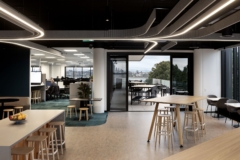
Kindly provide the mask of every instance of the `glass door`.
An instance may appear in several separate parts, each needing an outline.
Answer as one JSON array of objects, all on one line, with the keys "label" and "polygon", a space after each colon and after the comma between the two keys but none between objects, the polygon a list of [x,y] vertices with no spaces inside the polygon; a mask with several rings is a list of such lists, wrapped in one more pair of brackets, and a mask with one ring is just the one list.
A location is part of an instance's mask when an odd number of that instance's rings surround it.
[{"label": "glass door", "polygon": [[108,60],[108,107],[108,111],[125,111],[129,110],[127,108],[127,83],[126,78],[127,80],[127,69],[128,61],[127,57],[122,57],[110,56]]},{"label": "glass door", "polygon": [[172,64],[172,72],[171,77],[172,81],[171,82],[171,86],[172,90],[171,91],[173,95],[189,95],[189,66],[188,62],[189,62],[188,58],[183,58],[179,57],[175,58],[173,56],[171,60]]}]

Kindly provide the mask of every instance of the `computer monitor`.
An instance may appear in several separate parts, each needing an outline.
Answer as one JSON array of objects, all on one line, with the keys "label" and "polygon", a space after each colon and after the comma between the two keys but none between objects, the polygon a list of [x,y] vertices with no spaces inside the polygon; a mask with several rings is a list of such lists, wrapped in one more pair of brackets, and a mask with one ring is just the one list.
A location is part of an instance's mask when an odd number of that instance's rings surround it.
[{"label": "computer monitor", "polygon": [[31,84],[40,84],[41,83],[42,73],[40,72],[31,72],[30,76],[31,75],[30,81],[31,79]]}]

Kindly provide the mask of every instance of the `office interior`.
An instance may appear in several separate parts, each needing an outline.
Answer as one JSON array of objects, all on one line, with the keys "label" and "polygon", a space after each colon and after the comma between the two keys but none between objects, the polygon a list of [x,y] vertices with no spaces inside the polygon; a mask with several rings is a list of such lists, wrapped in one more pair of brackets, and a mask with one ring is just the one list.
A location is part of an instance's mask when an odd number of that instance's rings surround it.
[{"label": "office interior", "polygon": [[[190,0],[156,1],[135,1],[129,2],[124,0],[121,4],[117,1],[95,2],[75,2],[56,1],[49,3],[44,0],[38,0],[39,8],[38,15],[31,9],[37,6],[28,0],[24,3],[16,0],[1,1],[0,6],[5,7],[31,25],[26,25],[11,17],[5,15],[0,21],[0,28],[3,38],[0,37],[0,77],[0,99],[17,97],[18,101],[5,103],[6,106],[23,106],[23,110],[31,110],[31,106],[36,102],[31,101],[33,90],[41,90],[41,101],[39,105],[48,101],[59,102],[67,100],[69,104],[80,107],[81,103],[70,101],[70,99],[79,97],[77,88],[81,82],[88,84],[92,90],[90,97],[102,98],[102,101],[92,101],[94,114],[108,113],[107,121],[104,125],[87,127],[66,127],[65,131],[68,142],[66,152],[59,158],[64,160],[77,158],[82,159],[166,159],[174,154],[184,157],[187,150],[209,142],[214,138],[228,134],[234,136],[231,132],[239,129],[232,126],[239,124],[237,120],[231,121],[230,115],[224,115],[228,118],[213,118],[218,109],[213,106],[211,113],[204,113],[207,129],[207,133],[194,142],[193,135],[189,135],[190,139],[183,134],[184,147],[180,149],[178,141],[178,130],[174,128],[172,148],[168,148],[168,143],[161,138],[161,143],[156,141],[153,135],[149,144],[147,140],[151,123],[156,104],[152,102],[145,102],[145,100],[175,96],[200,96],[206,99],[198,101],[198,107],[208,112],[209,106],[207,99],[208,95],[240,101],[239,55],[239,32],[239,10],[240,2],[236,0],[202,0],[194,1]],[[51,86],[51,78],[59,87],[60,93],[59,98],[48,99],[47,89]],[[180,105],[182,124],[186,105]],[[177,104],[159,104],[159,109]],[[236,159],[238,155],[234,153],[229,159]],[[54,6],[62,9],[62,11],[54,9],[50,11]],[[82,19],[82,22],[76,22],[75,18]],[[63,11],[65,5],[69,12]],[[105,19],[106,13],[112,13]],[[99,133],[99,139],[96,135],[92,133]],[[50,15],[45,14],[46,9]],[[92,148],[94,153],[89,153]],[[205,153],[204,147],[201,152]]]}]

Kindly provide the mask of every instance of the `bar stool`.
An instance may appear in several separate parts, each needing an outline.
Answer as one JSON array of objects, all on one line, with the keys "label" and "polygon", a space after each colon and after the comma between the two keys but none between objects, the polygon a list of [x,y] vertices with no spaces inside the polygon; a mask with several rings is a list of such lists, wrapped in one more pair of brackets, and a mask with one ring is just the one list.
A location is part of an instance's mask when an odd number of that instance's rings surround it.
[{"label": "bar stool", "polygon": [[67,111],[66,118],[70,112],[70,117],[71,119],[71,114],[72,116],[74,110],[75,110],[76,118],[77,116],[76,106],[74,105],[71,105],[67,106]]},{"label": "bar stool", "polygon": [[[50,156],[51,155],[53,156],[53,160],[55,160],[55,154],[57,154],[57,159],[59,159],[58,146],[57,141],[56,130],[58,129],[54,128],[43,128],[39,130],[41,136],[44,135],[46,135],[47,133],[49,140],[49,144],[48,148],[49,146],[48,151]],[[50,147],[51,145],[51,148]],[[51,150],[51,153],[50,151]]]},{"label": "bar stool", "polygon": [[[168,114],[168,110],[166,109],[161,108],[159,109],[158,110],[158,114],[164,114]],[[157,130],[156,130],[158,123],[158,115],[155,117],[155,121],[154,132],[154,137],[156,134]]]},{"label": "bar stool", "polygon": [[4,115],[6,111],[7,113],[7,117],[9,117],[9,113],[12,112],[12,116],[14,113],[14,109],[5,109],[3,110],[2,119],[4,119]]},{"label": "bar stool", "polygon": [[[197,121],[197,113],[196,109],[194,105],[192,105],[193,107],[192,111],[189,111],[187,107],[185,113],[184,118],[184,122],[183,131],[187,132],[186,133],[186,137],[188,140],[188,134],[189,132],[193,132],[194,136],[194,140],[196,144],[196,131],[197,133],[197,138],[199,138],[198,126]],[[191,121],[190,123],[188,122]]]},{"label": "bar stool", "polygon": [[42,98],[41,97],[41,90],[37,90],[37,95],[36,96],[38,103],[40,103]]},{"label": "bar stool", "polygon": [[28,160],[29,155],[31,155],[31,159],[34,160],[34,148],[32,147],[16,147],[18,148],[13,148],[11,149],[11,153],[12,157],[16,156],[17,160],[19,160],[19,156],[24,156],[24,159],[27,160]]},{"label": "bar stool", "polygon": [[49,124],[50,128],[54,128],[56,126],[60,127],[58,129],[60,137],[60,141],[58,138],[57,142],[57,145],[61,147],[61,154],[63,154],[63,146],[64,144],[66,149],[65,136],[65,129],[64,124],[66,123],[61,121],[58,121],[54,122],[50,122]]},{"label": "bar stool", "polygon": [[164,108],[169,110],[169,111],[171,115],[172,123],[176,123],[175,115],[174,114],[176,107],[174,106],[165,106]]},{"label": "bar stool", "polygon": [[15,113],[17,113],[24,111],[23,110],[23,106],[16,106],[14,107]]},{"label": "bar stool", "polygon": [[81,121],[82,115],[82,111],[85,111],[85,115],[87,122],[89,118],[88,117],[88,108],[79,108],[80,112],[79,119],[79,121]]},{"label": "bar stool", "polygon": [[[41,159],[44,160],[44,155],[46,155],[47,159],[48,160],[49,160],[49,156],[47,142],[47,138],[49,137],[45,136],[31,136],[26,139],[26,140],[28,143],[28,147],[35,147],[35,142],[38,143],[39,150],[38,151],[38,159],[40,159],[40,155],[41,155]],[[43,152],[45,151],[46,153]]]},{"label": "bar stool", "polygon": [[93,108],[92,110],[93,104],[87,104],[87,107],[91,108],[90,109],[91,115],[92,117],[92,112]]},{"label": "bar stool", "polygon": [[155,147],[158,139],[159,137],[159,145],[160,143],[160,138],[161,140],[160,136],[163,135],[168,138],[168,148],[170,148],[170,142],[172,142],[172,124],[171,115],[169,114],[159,114],[158,117],[157,128],[157,132],[155,142]]},{"label": "bar stool", "polygon": [[36,105],[36,103],[37,99],[38,101],[37,94],[37,90],[33,90],[32,92],[31,90],[31,96],[32,94],[31,99]]}]

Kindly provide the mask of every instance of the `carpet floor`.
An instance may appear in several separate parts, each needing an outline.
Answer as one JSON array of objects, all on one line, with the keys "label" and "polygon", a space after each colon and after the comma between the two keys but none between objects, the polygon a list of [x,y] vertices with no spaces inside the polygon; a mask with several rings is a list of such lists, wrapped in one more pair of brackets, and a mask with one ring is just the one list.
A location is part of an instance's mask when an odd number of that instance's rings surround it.
[{"label": "carpet floor", "polygon": [[[107,112],[103,113],[96,114],[95,112],[91,117],[89,113],[89,119],[87,122],[83,117],[81,121],[79,121],[79,110],[76,118],[76,115],[71,118],[69,116],[65,118],[65,126],[70,126],[72,127],[77,126],[75,127],[82,126],[95,126],[105,124],[107,120],[108,114]],[[40,104],[32,104],[31,107],[32,110],[43,109],[50,109],[48,110],[56,109],[65,110],[66,112],[66,108],[69,104],[69,100],[67,99],[60,99],[56,101],[54,100],[49,101],[38,103]]]}]

